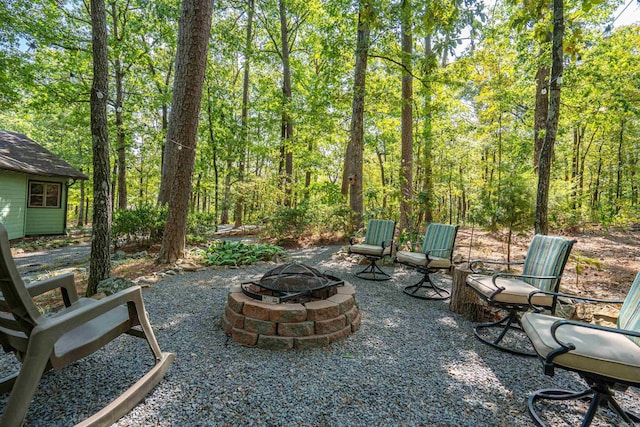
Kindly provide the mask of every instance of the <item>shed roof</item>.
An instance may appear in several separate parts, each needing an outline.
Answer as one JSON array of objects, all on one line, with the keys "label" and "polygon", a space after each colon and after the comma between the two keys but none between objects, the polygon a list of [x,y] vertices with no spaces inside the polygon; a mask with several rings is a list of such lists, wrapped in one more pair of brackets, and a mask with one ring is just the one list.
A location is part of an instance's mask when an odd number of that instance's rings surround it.
[{"label": "shed roof", "polygon": [[68,163],[24,135],[13,132],[0,130],[0,169],[45,176],[66,177],[85,180],[89,178],[86,175],[76,169]]}]

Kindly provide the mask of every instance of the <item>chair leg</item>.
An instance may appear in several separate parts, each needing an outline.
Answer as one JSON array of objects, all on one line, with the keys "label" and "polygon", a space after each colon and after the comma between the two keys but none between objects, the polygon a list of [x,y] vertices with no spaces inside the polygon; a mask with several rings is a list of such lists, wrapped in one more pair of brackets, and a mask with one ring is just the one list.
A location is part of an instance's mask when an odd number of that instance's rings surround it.
[{"label": "chair leg", "polygon": [[[474,333],[477,339],[484,343],[502,351],[517,355],[529,357],[538,357],[535,352],[524,351],[510,348],[500,344],[506,335],[511,330],[522,331],[518,317],[515,310],[509,310],[509,314],[502,319],[496,322],[480,323],[474,327]],[[500,328],[501,330],[496,338],[492,341],[482,336],[481,331],[493,328]],[[529,342],[527,338],[527,343]]]},{"label": "chair leg", "polygon": [[18,376],[18,372],[16,372],[12,374],[1,379],[0,380],[0,394],[4,394],[10,392],[12,389]]},{"label": "chair leg", "polygon": [[365,280],[378,281],[384,281],[390,279],[390,275],[385,272],[376,264],[378,258],[374,258],[366,257],[371,262],[366,268],[359,272],[354,275]]},{"label": "chair leg", "polygon": [[549,389],[539,390],[533,393],[528,399],[527,407],[528,411],[536,426],[541,427],[546,427],[546,425],[538,413],[535,408],[535,403],[539,400],[543,399],[556,401],[563,400],[576,400],[580,399],[590,401],[589,407],[581,424],[582,427],[590,426],[600,406],[607,407],[617,414],[629,425],[634,425],[640,421],[640,417],[621,408],[614,398],[612,392],[608,386],[601,382],[596,382],[592,387],[581,392],[558,389]]},{"label": "chair leg", "polygon": [[[23,361],[19,372],[17,376],[13,381],[13,387],[0,421],[0,425],[4,427],[18,427],[22,425],[25,416],[34,394],[39,384],[41,378],[47,367],[48,357],[49,352],[45,351],[38,352],[39,349],[34,349],[35,355],[28,351]],[[12,381],[10,377],[8,381]],[[32,347],[39,347],[35,345]]]},{"label": "chair leg", "polygon": [[416,284],[405,287],[402,291],[406,294],[413,297],[426,300],[443,300],[450,297],[450,291],[442,288],[433,283],[430,278],[429,271],[422,271],[424,274],[423,278]]}]

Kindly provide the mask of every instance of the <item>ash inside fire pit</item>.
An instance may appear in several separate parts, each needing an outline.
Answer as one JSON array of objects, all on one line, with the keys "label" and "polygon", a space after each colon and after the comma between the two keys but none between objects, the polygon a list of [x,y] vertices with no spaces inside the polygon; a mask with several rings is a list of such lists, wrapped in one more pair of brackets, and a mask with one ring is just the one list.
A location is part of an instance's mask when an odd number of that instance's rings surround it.
[{"label": "ash inside fire pit", "polygon": [[249,281],[241,284],[242,292],[249,297],[265,302],[275,303],[290,302],[306,302],[321,299],[325,299],[336,294],[336,286],[345,284],[342,280],[330,275],[321,273],[316,269],[301,263],[292,262],[281,265],[265,273],[259,282]]}]

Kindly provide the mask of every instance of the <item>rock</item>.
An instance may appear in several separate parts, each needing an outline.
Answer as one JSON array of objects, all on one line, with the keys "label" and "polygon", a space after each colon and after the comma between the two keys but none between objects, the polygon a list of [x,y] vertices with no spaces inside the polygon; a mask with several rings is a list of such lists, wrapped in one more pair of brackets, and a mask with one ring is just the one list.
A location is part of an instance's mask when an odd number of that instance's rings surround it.
[{"label": "rock", "polygon": [[135,283],[129,280],[122,278],[113,278],[113,277],[104,280],[98,283],[97,288],[97,293],[104,292],[107,296],[118,292],[132,286],[136,285]]},{"label": "rock", "polygon": [[141,252],[137,252],[131,255],[131,258],[135,259],[139,259],[148,257],[148,252],[146,251],[139,251]]},{"label": "rock", "polygon": [[150,276],[143,276],[136,278],[133,282],[143,287],[146,287],[159,281],[160,280],[156,277]]},{"label": "rock", "polygon": [[115,252],[111,257],[112,260],[121,260],[126,258],[126,254],[124,251],[120,250],[116,251]]}]

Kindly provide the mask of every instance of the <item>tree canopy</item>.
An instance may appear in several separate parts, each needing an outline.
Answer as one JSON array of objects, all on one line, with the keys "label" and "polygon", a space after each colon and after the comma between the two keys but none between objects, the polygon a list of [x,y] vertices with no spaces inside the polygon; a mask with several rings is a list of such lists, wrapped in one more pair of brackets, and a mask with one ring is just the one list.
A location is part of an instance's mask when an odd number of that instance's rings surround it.
[{"label": "tree canopy", "polygon": [[[477,224],[496,228],[533,229],[536,191],[538,184],[534,124],[537,94],[548,91],[549,80],[537,82],[539,69],[551,66],[552,2],[498,1],[491,5],[473,0],[432,1],[256,0],[219,0],[214,5],[196,143],[195,154],[189,208],[194,214],[211,215],[218,222],[253,223],[267,221],[308,221],[324,231],[348,231],[353,220],[348,193],[343,186],[354,108],[354,77],[361,9],[365,5],[368,43],[362,124],[362,217],[401,219],[401,205],[407,233],[423,228],[428,221]],[[562,87],[557,132],[549,170],[548,216],[552,228],[591,224],[630,224],[639,222],[640,100],[640,25],[613,27],[611,17],[619,1],[578,2],[565,0]],[[93,172],[89,105],[92,84],[91,17],[88,2],[15,1],[0,4],[0,128],[25,133],[91,176]],[[176,0],[107,0],[106,4],[110,82],[107,105],[110,144],[111,198],[115,210],[153,205],[162,199],[163,168],[167,168],[167,134],[174,84],[180,3]],[[69,207],[72,216],[84,202],[78,186],[72,186]],[[89,187],[83,197],[94,199]]]}]

